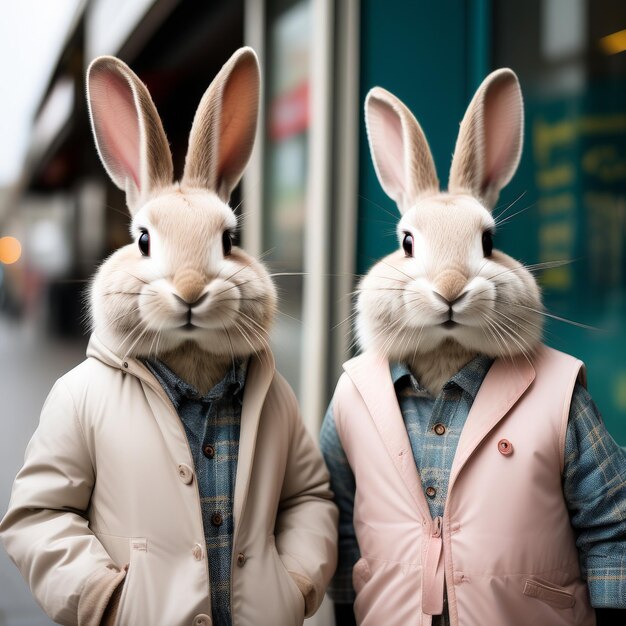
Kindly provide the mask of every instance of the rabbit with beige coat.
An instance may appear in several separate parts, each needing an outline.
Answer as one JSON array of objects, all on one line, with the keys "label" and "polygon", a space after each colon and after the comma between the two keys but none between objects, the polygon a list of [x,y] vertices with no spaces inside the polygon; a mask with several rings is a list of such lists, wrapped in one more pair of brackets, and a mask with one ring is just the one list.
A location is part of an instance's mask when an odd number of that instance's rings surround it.
[{"label": "rabbit with beige coat", "polygon": [[336,563],[336,514],[323,461],[301,420],[293,391],[276,371],[267,340],[277,296],[264,265],[232,243],[237,220],[227,202],[250,156],[256,130],[260,71],[254,52],[246,47],[233,54],[204,94],[193,122],[182,180],[174,184],[172,158],[161,122],[146,87],[124,63],[112,57],[99,57],[89,66],[87,84],[91,121],[100,158],[114,183],[126,192],[133,241],[103,262],[90,288],[93,329],[86,360],[56,383],[43,408],[40,424],[29,444],[0,531],[4,545],[46,613],[59,624],[98,625],[297,625],[317,609]]},{"label": "rabbit with beige coat", "polygon": [[511,180],[519,161],[523,135],[523,109],[520,87],[513,71],[504,68],[489,75],[476,92],[461,124],[446,192],[441,192],[430,150],[419,124],[402,101],[380,87],[371,90],[366,101],[366,122],[373,163],[381,185],[400,210],[397,250],[373,266],[358,287],[356,330],[362,354],[347,362],[322,427],[321,443],[339,509],[339,566],[331,587],[341,625],[355,622],[364,626],[474,626],[583,625],[623,623],[626,595],[626,453],[610,437],[586,389],[583,363],[541,344],[543,311],[539,288],[529,270],[493,246],[497,223],[491,211],[502,188]]}]

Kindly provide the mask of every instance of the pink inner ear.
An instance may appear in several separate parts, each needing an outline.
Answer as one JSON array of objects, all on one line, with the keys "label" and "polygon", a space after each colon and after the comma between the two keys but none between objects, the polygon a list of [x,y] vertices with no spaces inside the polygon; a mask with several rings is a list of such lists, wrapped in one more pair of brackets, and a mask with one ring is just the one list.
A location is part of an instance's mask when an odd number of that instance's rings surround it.
[{"label": "pink inner ear", "polygon": [[484,120],[485,150],[485,162],[482,189],[498,184],[509,175],[510,168],[514,166],[518,154],[522,119],[522,112],[519,105],[519,95],[515,85],[508,81],[502,81],[491,86],[485,98]]},{"label": "pink inner ear", "polygon": [[400,200],[406,191],[404,152],[404,138],[401,120],[399,116],[388,103],[372,97],[370,101],[368,125],[373,153],[381,182],[386,192],[395,200]]},{"label": "pink inner ear", "polygon": [[241,171],[248,159],[254,141],[257,119],[259,86],[256,65],[250,60],[243,60],[228,79],[222,95],[221,118],[221,129],[218,153],[218,165],[217,170],[218,180],[225,180],[228,187],[241,176]]},{"label": "pink inner ear", "polygon": [[140,189],[140,132],[138,115],[130,85],[123,77],[107,69],[92,75],[90,82],[90,96],[93,117],[99,148],[104,162],[115,183],[124,188],[125,179],[131,177],[138,189]]},{"label": "pink inner ear", "polygon": [[240,72],[230,77],[229,83],[225,91],[222,107],[222,133],[220,137],[219,157],[219,167],[220,175],[230,170],[239,161],[239,157],[242,152],[247,153],[254,138],[254,132],[256,128],[256,119],[258,88],[255,80],[251,81],[248,73]]}]

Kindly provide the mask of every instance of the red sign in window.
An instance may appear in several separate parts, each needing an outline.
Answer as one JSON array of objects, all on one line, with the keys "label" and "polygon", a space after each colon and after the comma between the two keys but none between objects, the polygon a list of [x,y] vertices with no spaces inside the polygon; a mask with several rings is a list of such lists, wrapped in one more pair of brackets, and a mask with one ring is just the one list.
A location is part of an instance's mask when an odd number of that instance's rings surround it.
[{"label": "red sign in window", "polygon": [[298,134],[306,130],[309,124],[309,85],[308,81],[304,81],[294,89],[275,98],[271,104],[270,117],[270,138],[274,141],[281,141],[293,135]]}]

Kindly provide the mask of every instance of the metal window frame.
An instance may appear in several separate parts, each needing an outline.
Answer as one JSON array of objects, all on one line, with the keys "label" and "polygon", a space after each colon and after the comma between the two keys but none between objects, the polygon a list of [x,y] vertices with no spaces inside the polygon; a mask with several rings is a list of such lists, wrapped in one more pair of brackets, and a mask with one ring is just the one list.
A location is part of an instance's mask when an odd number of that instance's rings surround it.
[{"label": "metal window frame", "polygon": [[[350,300],[347,294],[352,290],[356,251],[355,225],[357,216],[359,97],[358,65],[360,49],[360,0],[312,0],[314,40],[311,73],[311,125],[309,131],[305,226],[304,231],[304,269],[301,370],[301,407],[304,423],[316,439],[329,395],[329,372],[337,372],[338,363],[330,363],[348,358],[349,329],[331,338],[331,324],[347,318],[350,312]],[[261,128],[243,181],[243,190],[245,220],[242,225],[242,236],[247,252],[257,256],[262,253],[263,213],[263,160],[265,156],[264,132]],[[244,43],[254,48],[263,69],[266,59],[266,0],[244,0]],[[331,256],[329,248],[341,241],[341,248]],[[260,111],[260,120],[266,120],[263,104]]]}]

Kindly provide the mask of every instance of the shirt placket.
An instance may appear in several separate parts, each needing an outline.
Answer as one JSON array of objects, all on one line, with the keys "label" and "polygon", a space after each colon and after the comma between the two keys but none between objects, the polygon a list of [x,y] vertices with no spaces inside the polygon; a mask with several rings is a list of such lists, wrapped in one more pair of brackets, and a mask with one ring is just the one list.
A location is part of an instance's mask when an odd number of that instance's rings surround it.
[{"label": "shirt placket", "polygon": [[233,489],[231,473],[232,469],[229,451],[229,442],[231,438],[230,428],[220,422],[220,417],[228,418],[231,412],[216,401],[207,403],[205,434],[202,443],[202,452],[207,469],[206,474],[210,484],[210,505],[206,511],[205,532],[212,584],[212,588],[218,592],[211,595],[215,600],[212,606],[215,624],[230,624],[229,597],[230,565],[230,541],[232,533],[232,513],[228,500],[232,498]]},{"label": "shirt placket", "polygon": [[[454,421],[461,401],[462,391],[456,383],[452,381],[446,384],[434,404],[430,419],[425,425],[426,429],[424,433],[424,447],[421,460],[422,464],[420,471],[423,487],[432,517],[443,516],[447,494],[449,471],[452,462],[448,457],[455,450]],[[433,616],[432,626],[447,626],[449,622],[447,596],[444,586],[443,610],[442,614]]]},{"label": "shirt placket", "polygon": [[419,469],[423,487],[431,514],[434,517],[443,515],[447,493],[448,477],[450,464],[448,459],[451,430],[461,394],[458,385],[452,382],[446,385],[436,400],[429,421],[425,423],[425,431],[423,435],[424,444]]}]

